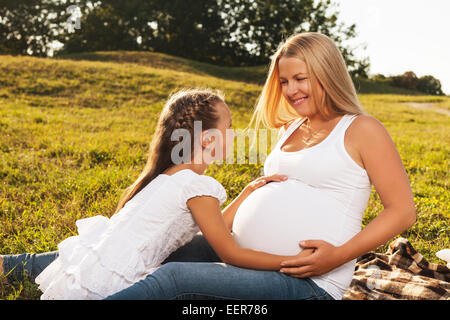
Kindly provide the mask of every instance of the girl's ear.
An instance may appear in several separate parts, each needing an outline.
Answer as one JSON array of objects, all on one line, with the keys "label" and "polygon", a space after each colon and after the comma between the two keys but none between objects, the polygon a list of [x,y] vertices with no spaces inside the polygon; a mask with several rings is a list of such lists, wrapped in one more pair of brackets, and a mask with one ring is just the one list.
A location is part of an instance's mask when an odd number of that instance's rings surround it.
[{"label": "girl's ear", "polygon": [[215,139],[213,139],[214,137],[210,134],[208,130],[203,130],[201,134],[201,143],[202,147],[206,147]]}]

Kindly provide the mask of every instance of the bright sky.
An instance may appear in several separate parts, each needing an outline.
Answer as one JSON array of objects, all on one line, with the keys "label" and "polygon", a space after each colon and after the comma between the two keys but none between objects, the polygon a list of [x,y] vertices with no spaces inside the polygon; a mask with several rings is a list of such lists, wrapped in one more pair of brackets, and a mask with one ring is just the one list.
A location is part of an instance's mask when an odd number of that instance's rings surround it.
[{"label": "bright sky", "polygon": [[411,70],[419,77],[426,75],[431,75],[441,81],[442,89],[445,94],[450,95],[450,0],[332,0],[339,5],[340,20],[347,25],[355,23],[358,36],[352,44],[367,43],[367,49],[357,53],[357,57],[370,56],[370,75],[381,73],[385,75],[397,75]]}]

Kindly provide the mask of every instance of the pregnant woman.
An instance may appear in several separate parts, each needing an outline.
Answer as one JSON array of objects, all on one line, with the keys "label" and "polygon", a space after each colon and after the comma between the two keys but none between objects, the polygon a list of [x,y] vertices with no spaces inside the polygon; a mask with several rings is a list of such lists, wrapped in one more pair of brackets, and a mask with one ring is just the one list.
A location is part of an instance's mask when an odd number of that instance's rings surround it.
[{"label": "pregnant woman", "polygon": [[[191,242],[174,252],[159,269],[144,279],[113,295],[107,299],[160,299],[191,298],[268,299],[341,299],[352,279],[356,258],[378,247],[408,228],[415,222],[415,208],[408,178],[397,150],[385,127],[376,119],[366,114],[359,103],[355,89],[340,51],[329,37],[313,32],[293,35],[280,45],[272,60],[268,76],[251,121],[257,129],[262,121],[269,128],[280,128],[280,139],[264,163],[264,175],[281,174],[289,178],[285,181],[266,184],[249,195],[231,203],[236,208],[231,227],[236,241],[243,247],[281,255],[294,255],[301,248],[313,248],[315,252],[308,256],[282,262],[279,271],[263,271],[240,268],[222,263],[202,236],[196,236]],[[16,266],[16,272],[21,272],[25,261],[25,270],[34,278],[58,253],[47,253],[38,255],[3,256],[6,273]],[[373,184],[385,209],[361,231],[361,222]]]}]

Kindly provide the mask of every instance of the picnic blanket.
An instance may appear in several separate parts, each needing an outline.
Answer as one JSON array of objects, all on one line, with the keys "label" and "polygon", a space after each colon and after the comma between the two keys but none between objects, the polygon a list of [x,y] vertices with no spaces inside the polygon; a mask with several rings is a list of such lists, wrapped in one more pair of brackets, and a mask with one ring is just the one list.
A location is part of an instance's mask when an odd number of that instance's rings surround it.
[{"label": "picnic blanket", "polygon": [[450,300],[450,269],[443,265],[428,262],[421,254],[416,251],[408,240],[404,238],[398,238],[390,243],[389,248],[385,254],[370,252],[357,259],[354,275],[350,286],[343,296],[343,300]]}]

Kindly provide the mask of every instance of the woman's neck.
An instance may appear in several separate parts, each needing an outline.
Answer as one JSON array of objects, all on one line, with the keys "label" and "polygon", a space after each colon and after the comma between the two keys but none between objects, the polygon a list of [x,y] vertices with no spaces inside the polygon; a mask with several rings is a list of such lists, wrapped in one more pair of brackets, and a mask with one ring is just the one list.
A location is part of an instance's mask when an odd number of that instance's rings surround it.
[{"label": "woman's neck", "polygon": [[[304,128],[308,128],[311,132],[314,132],[322,130],[326,130],[329,128],[333,128],[334,126],[337,122],[341,118],[339,114],[334,114],[328,119],[325,118],[318,113],[314,113],[316,114],[306,116],[307,119],[304,124]],[[327,115],[329,115],[330,114],[328,110]]]}]

